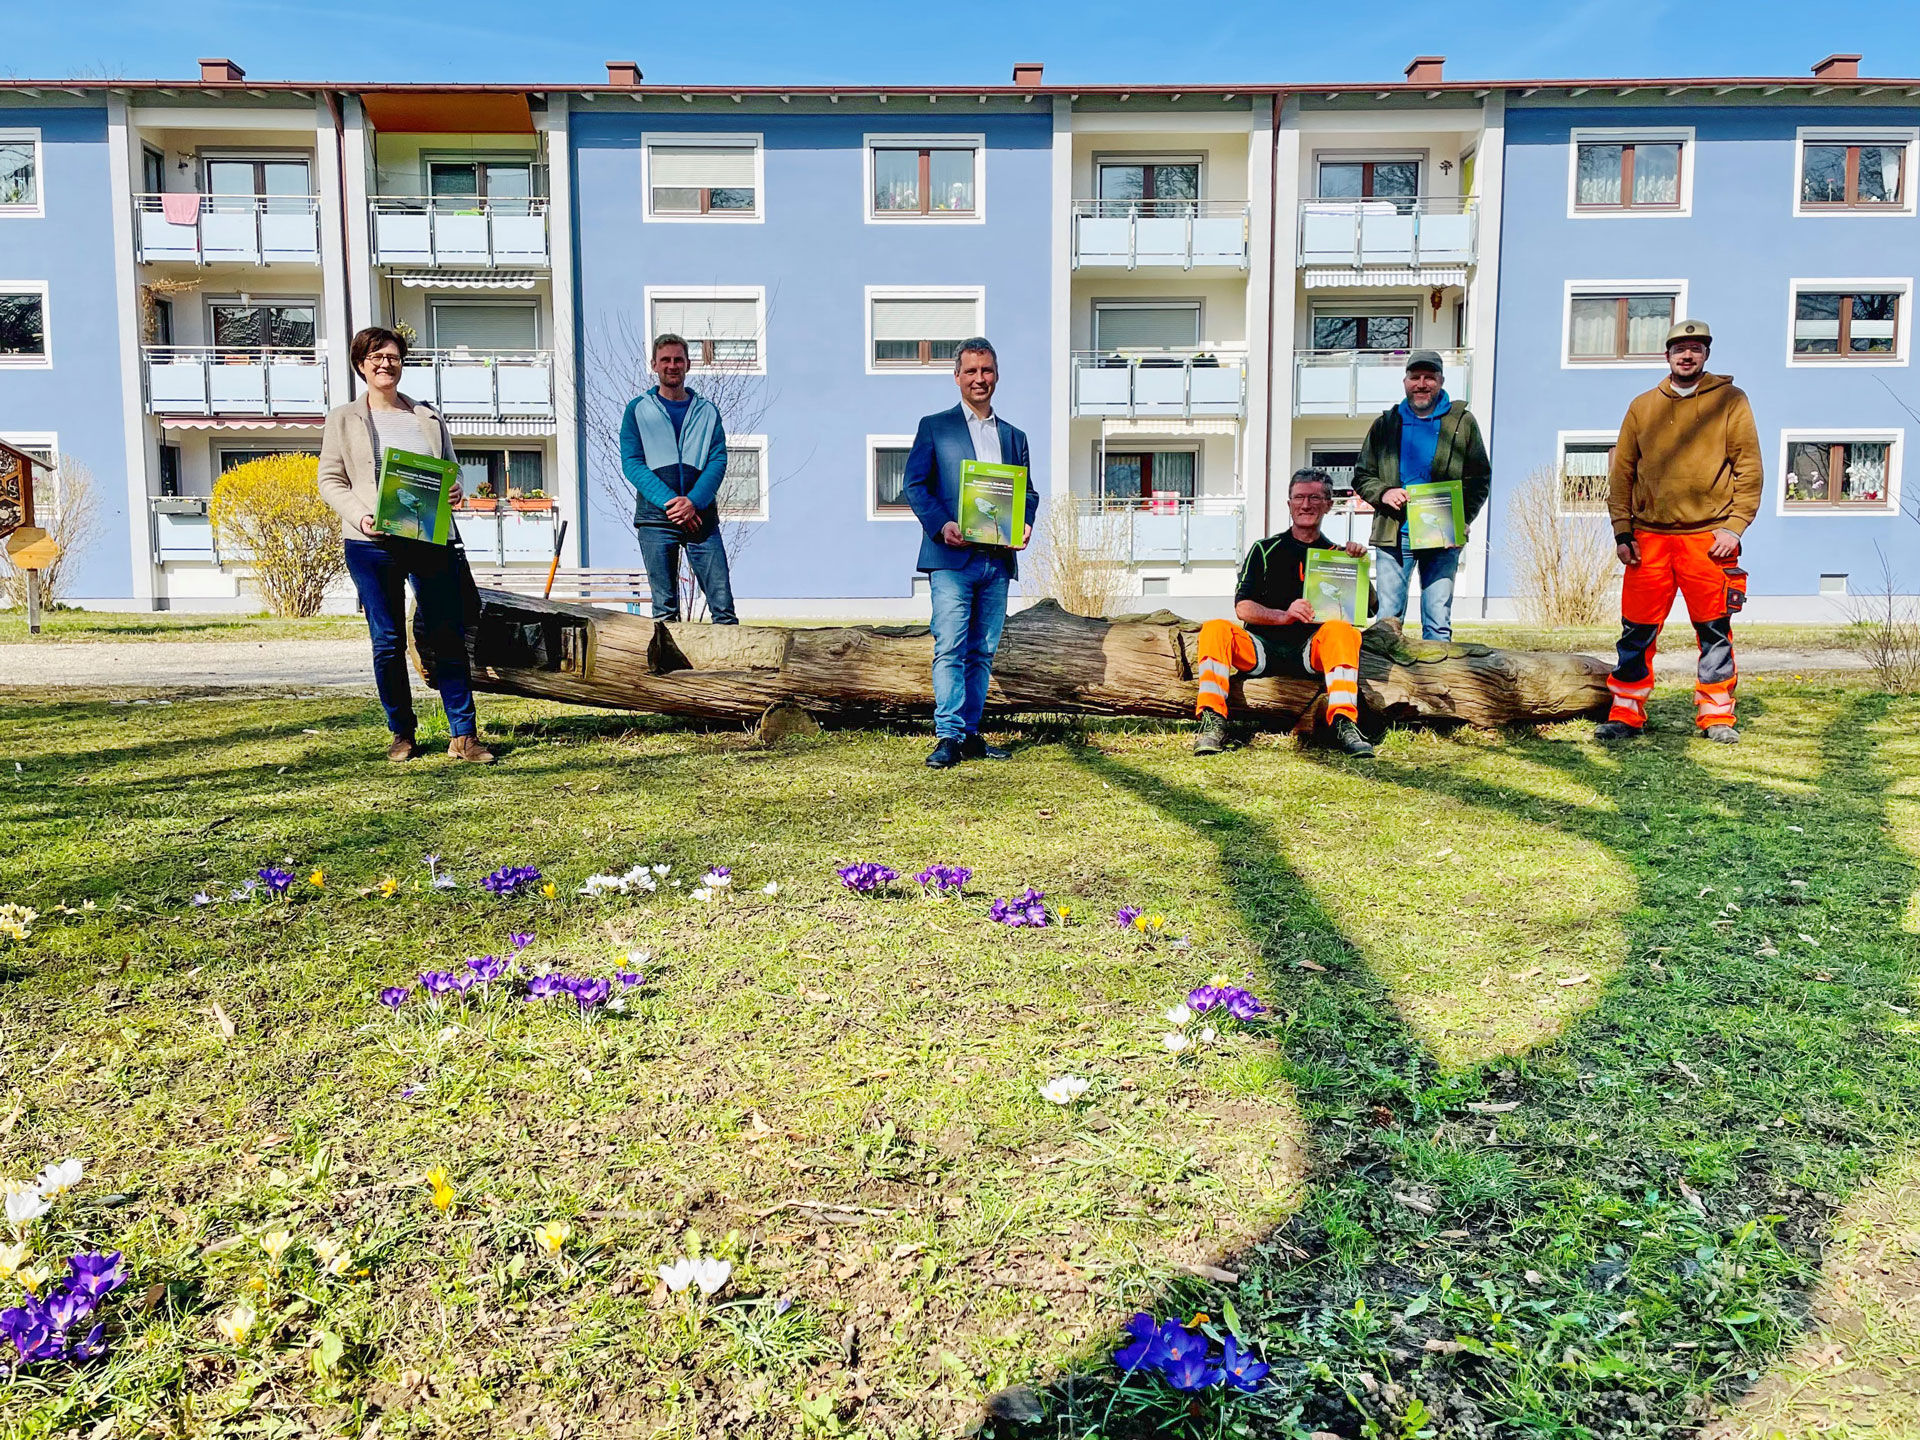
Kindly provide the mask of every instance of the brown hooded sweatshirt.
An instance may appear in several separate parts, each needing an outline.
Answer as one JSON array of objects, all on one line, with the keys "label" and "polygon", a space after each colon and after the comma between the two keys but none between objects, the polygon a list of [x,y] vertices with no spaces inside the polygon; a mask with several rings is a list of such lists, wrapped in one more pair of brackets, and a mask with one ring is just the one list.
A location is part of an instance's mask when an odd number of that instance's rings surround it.
[{"label": "brown hooded sweatshirt", "polygon": [[1609,511],[1615,536],[1624,541],[1636,530],[1687,534],[1721,527],[1741,535],[1758,513],[1763,491],[1763,471],[1756,426],[1748,398],[1727,376],[1702,373],[1691,397],[1675,394],[1671,376],[1631,401],[1619,433],[1610,472]]}]

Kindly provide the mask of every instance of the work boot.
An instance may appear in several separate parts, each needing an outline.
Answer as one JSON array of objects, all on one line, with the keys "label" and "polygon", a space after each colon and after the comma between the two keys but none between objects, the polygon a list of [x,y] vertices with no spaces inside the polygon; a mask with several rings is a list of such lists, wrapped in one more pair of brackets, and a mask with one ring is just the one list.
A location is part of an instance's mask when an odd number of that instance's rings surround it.
[{"label": "work boot", "polygon": [[1642,734],[1640,727],[1613,720],[1607,720],[1596,725],[1593,738],[1602,742],[1619,742],[1638,738]]},{"label": "work boot", "polygon": [[1376,749],[1366,738],[1355,721],[1345,716],[1339,716],[1332,721],[1332,732],[1336,741],[1346,754],[1358,758],[1374,758]]},{"label": "work boot", "polygon": [[940,769],[950,768],[958,764],[964,757],[961,739],[950,737],[941,737],[925,762],[929,768]]},{"label": "work boot", "polygon": [[414,735],[394,735],[386,752],[387,761],[395,764],[407,762],[416,756],[418,749]]},{"label": "work boot", "polygon": [[1221,753],[1225,747],[1227,733],[1225,717],[1213,710],[1201,711],[1193,752],[1197,757]]},{"label": "work boot", "polygon": [[1740,735],[1734,726],[1727,724],[1719,724],[1703,728],[1702,735],[1708,740],[1726,744],[1737,744],[1740,740]]},{"label": "work boot", "polygon": [[449,756],[462,761],[485,765],[494,763],[495,755],[483,745],[475,735],[460,735],[452,738],[447,752]]},{"label": "work boot", "polygon": [[962,759],[1007,760],[1011,758],[1011,750],[990,744],[978,733],[967,735],[962,742]]}]

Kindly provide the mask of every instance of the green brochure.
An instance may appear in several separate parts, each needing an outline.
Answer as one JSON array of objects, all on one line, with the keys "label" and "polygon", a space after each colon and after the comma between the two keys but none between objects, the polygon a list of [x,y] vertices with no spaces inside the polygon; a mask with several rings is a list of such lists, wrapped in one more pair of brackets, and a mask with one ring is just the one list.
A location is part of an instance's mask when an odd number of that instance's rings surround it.
[{"label": "green brochure", "polygon": [[1308,551],[1304,577],[1305,597],[1313,607],[1315,620],[1321,623],[1338,617],[1358,626],[1366,625],[1369,600],[1369,557],[1350,556],[1342,549],[1316,549]]},{"label": "green brochure", "polygon": [[1028,542],[1026,519],[1028,468],[969,460],[961,464],[958,523],[964,538],[975,544],[999,546],[1022,550]]},{"label": "green brochure", "polygon": [[1412,550],[1459,548],[1465,543],[1466,529],[1462,483],[1455,481],[1418,483],[1406,486],[1408,497],[1405,512]]},{"label": "green brochure", "polygon": [[448,543],[452,535],[451,490],[459,475],[458,463],[389,446],[383,452],[378,497],[375,513],[376,532],[443,545]]}]

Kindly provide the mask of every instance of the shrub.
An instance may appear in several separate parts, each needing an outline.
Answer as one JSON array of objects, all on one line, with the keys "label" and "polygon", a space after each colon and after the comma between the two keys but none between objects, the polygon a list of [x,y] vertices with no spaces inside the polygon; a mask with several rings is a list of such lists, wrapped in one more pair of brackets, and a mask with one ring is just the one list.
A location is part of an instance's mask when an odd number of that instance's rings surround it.
[{"label": "shrub", "polygon": [[1902,594],[1899,580],[1885,554],[1876,543],[1880,577],[1872,591],[1853,600],[1847,608],[1849,624],[1844,633],[1844,643],[1868,665],[1878,689],[1891,694],[1908,694],[1920,688],[1920,606],[1912,597]]},{"label": "shrub", "polygon": [[307,617],[319,613],[328,586],[343,572],[345,564],[339,517],[322,498],[317,487],[317,457],[309,455],[275,455],[237,465],[215,481],[209,516],[222,545],[250,561],[272,614],[285,617]]},{"label": "shrub", "polygon": [[[53,538],[60,552],[54,562],[40,571],[41,604],[51,609],[67,593],[75,561],[97,535],[99,522],[95,486],[90,470],[73,455],[59,454],[53,472],[40,471],[36,476],[35,522]],[[23,609],[27,602],[27,573],[14,567],[0,548],[0,605]]]},{"label": "shrub", "polygon": [[1079,500],[1063,496],[1042,505],[1030,561],[1033,588],[1038,595],[1054,599],[1069,613],[1099,618],[1114,612],[1132,592],[1132,576],[1126,561],[1128,516],[1119,510],[1084,511]]},{"label": "shrub", "polygon": [[1620,566],[1606,513],[1564,513],[1561,477],[1552,469],[1536,469],[1514,493],[1510,500],[1515,592],[1526,620],[1549,626],[1589,626],[1603,624],[1614,618],[1613,598]]}]

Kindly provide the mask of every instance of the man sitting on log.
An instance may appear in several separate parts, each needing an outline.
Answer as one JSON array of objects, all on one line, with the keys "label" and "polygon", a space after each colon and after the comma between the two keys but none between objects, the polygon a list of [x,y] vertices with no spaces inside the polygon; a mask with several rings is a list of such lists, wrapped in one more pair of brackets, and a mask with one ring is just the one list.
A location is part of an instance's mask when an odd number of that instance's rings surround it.
[{"label": "man sitting on log", "polygon": [[1305,566],[1310,549],[1343,549],[1352,556],[1365,555],[1366,547],[1354,541],[1339,547],[1325,537],[1320,526],[1332,503],[1333,483],[1325,471],[1308,467],[1294,473],[1287,487],[1291,529],[1257,542],[1243,561],[1235,597],[1235,613],[1241,623],[1215,619],[1203,623],[1197,642],[1197,715],[1201,723],[1194,747],[1195,755],[1217,754],[1224,748],[1228,693],[1232,675],[1324,678],[1328,714],[1336,741],[1349,756],[1372,757],[1374,749],[1357,726],[1360,632],[1344,618],[1316,619],[1314,607],[1305,597]]}]

